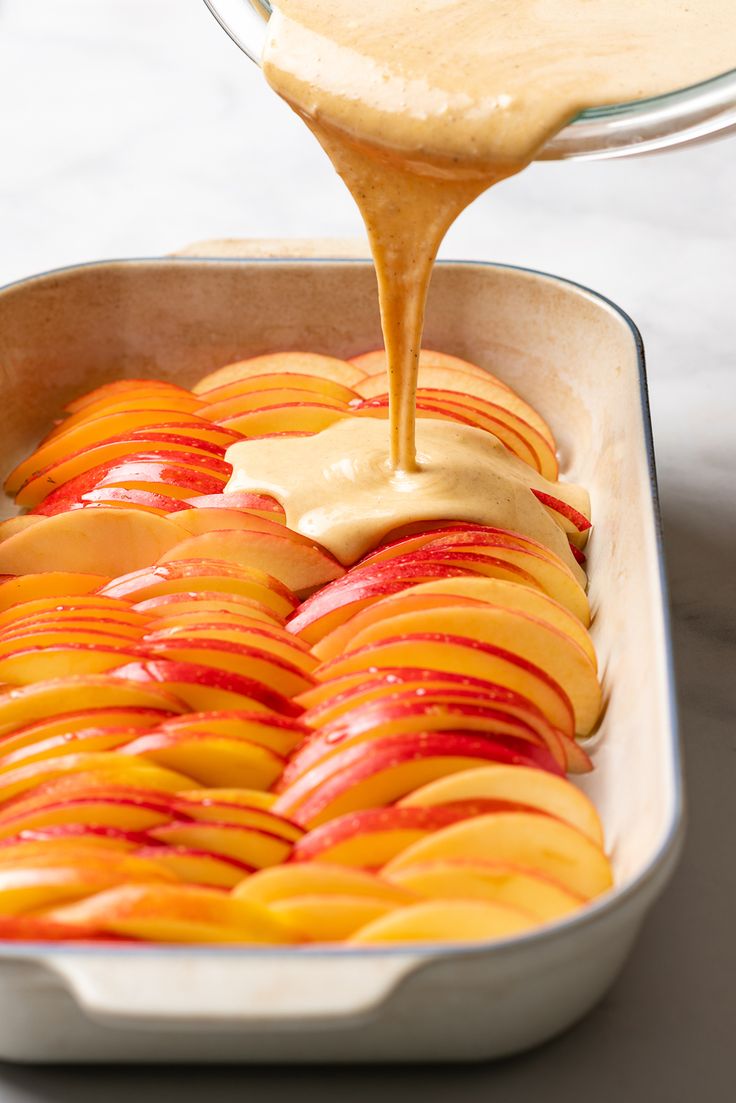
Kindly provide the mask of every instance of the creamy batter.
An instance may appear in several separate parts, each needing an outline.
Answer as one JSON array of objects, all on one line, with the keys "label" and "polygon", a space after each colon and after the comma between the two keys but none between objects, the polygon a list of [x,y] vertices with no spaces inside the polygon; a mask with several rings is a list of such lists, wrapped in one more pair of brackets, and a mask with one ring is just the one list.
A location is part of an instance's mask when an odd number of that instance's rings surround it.
[{"label": "creamy batter", "polygon": [[[519,461],[488,447],[488,436],[469,427],[415,422],[415,391],[426,294],[436,251],[453,220],[483,190],[528,165],[544,142],[585,107],[636,100],[690,85],[736,66],[736,0],[397,0],[280,0],[269,23],[263,70],[270,84],[306,120],[354,196],[366,224],[377,273],[390,396],[390,440],[380,440],[386,427],[367,419],[351,419],[313,437],[238,444],[227,455],[236,468],[230,488],[268,490],[284,504],[288,523],[323,543],[346,563],[386,531],[387,508],[400,511],[395,524],[434,517],[451,502],[453,518],[504,524],[529,534],[544,512],[535,500],[522,517],[507,514]],[[339,525],[333,510],[317,508],[322,495],[332,502],[339,481],[344,498]]]}]

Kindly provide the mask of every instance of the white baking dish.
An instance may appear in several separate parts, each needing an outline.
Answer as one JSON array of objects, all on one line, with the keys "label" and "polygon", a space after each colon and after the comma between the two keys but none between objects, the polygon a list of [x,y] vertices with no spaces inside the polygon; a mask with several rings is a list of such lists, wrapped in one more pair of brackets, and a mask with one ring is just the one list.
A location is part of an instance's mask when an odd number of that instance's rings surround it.
[{"label": "white baking dish", "polygon": [[[602,813],[617,878],[617,889],[575,917],[515,940],[472,948],[322,949],[98,948],[16,943],[0,944],[0,1058],[29,1061],[328,1061],[480,1059],[511,1053],[546,1039],[574,1022],[598,1000],[616,975],[677,858],[682,812],[677,738],[653,460],[641,342],[631,321],[608,301],[570,282],[528,271],[474,263],[444,263],[435,270],[424,343],[484,364],[520,390],[548,419],[560,440],[564,472],[591,491],[595,528],[589,558],[595,641],[607,690],[607,707],[594,752],[596,771],[585,783]],[[69,397],[114,375],[157,376],[185,383],[230,360],[278,348],[306,348],[345,356],[380,344],[373,270],[366,261],[175,259],[88,264],[28,279],[0,291],[0,373],[3,407],[3,469],[28,449]]]}]

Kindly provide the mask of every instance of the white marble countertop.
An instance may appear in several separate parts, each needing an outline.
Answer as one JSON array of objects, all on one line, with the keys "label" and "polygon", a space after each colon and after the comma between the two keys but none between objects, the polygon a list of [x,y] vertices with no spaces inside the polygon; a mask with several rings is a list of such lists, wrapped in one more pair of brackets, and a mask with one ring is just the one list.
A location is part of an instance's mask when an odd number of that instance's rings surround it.
[{"label": "white marble countertop", "polygon": [[[136,1098],[142,1103],[176,1091],[180,1099],[285,1099],[295,1092],[330,1099],[397,1098],[400,1091],[435,1099],[476,1100],[498,1091],[503,1100],[564,1099],[577,1089],[593,1091],[596,1101],[725,1100],[719,1081],[732,1057],[733,919],[726,901],[736,902],[733,801],[736,638],[736,508],[732,474],[736,461],[736,139],[659,157],[608,163],[539,165],[480,199],[452,230],[442,251],[446,257],[493,259],[556,272],[606,293],[634,316],[646,343],[672,597],[690,807],[689,840],[677,877],[654,912],[623,976],[601,1007],[573,1032],[533,1054],[491,1067],[438,1070],[177,1072],[169,1070],[88,1073],[0,1068],[0,1101],[52,1100],[63,1103]],[[351,201],[307,131],[269,92],[261,77],[218,28],[200,0],[0,0],[0,284],[55,266],[92,259],[164,253],[204,237],[358,236],[360,225]]]}]

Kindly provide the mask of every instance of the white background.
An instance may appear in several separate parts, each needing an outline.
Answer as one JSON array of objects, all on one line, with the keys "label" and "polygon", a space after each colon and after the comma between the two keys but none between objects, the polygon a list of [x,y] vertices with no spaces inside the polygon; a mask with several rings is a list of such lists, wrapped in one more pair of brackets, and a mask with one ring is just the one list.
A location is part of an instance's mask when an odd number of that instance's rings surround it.
[{"label": "white background", "polygon": [[[736,139],[663,156],[606,163],[539,164],[477,201],[447,236],[443,256],[497,260],[557,272],[610,296],[635,317],[647,346],[654,423],[672,588],[691,804],[690,845],[676,882],[657,910],[624,978],[602,1009],[570,1036],[533,1056],[489,1070],[431,1075],[378,1073],[353,1079],[348,1072],[327,1080],[258,1074],[256,1098],[285,1097],[298,1083],[315,1097],[360,1099],[420,1089],[426,1098],[480,1098],[502,1085],[505,1099],[527,1099],[535,1087],[563,1099],[588,1069],[603,1069],[600,1079],[584,1076],[599,1103],[612,1099],[721,1100],[717,1078],[727,1054],[728,955],[733,954],[726,898],[735,899],[732,800],[736,584],[736,498],[733,487],[736,363]],[[259,71],[231,44],[199,0],[0,0],[0,284],[52,267],[85,260],[164,253],[205,237],[359,236],[361,227],[350,199],[306,129],[268,90]],[[146,1100],[175,1087],[174,1075],[91,1079],[0,1070],[0,1100],[129,1100],[131,1092]],[[233,1073],[215,1079],[217,1100],[240,1098],[250,1076]],[[192,1076],[175,1085],[182,1098],[199,1098],[210,1080]]]}]

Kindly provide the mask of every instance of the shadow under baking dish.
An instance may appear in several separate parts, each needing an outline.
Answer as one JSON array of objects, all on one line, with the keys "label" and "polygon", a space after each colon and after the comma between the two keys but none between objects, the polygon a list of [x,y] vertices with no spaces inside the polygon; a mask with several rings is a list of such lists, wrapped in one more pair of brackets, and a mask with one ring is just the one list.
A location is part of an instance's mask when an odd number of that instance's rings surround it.
[{"label": "shadow under baking dish", "polygon": [[[682,789],[660,528],[642,343],[634,324],[616,305],[578,284],[529,270],[474,262],[439,262],[432,280],[424,344],[473,360],[504,378],[545,416],[559,440],[563,476],[584,484],[591,493],[594,528],[588,558],[594,639],[606,690],[606,712],[591,745],[597,770],[582,783],[601,811],[617,887],[572,917],[513,939],[487,944],[424,944],[361,948],[307,946],[302,948],[0,943],[0,1057],[31,1060],[423,1060],[484,1058],[514,1052],[551,1036],[577,1019],[604,993],[624,961],[646,912],[673,869],[681,841]],[[73,396],[114,376],[159,377],[185,384],[229,361],[277,349],[302,348],[348,357],[381,344],[373,268],[368,260],[171,258],[101,262],[64,268],[0,289],[0,382],[4,411],[2,468],[28,452],[58,409]],[[30,1039],[18,1024],[31,1015],[35,1025]]]}]

